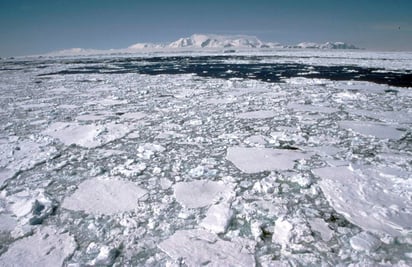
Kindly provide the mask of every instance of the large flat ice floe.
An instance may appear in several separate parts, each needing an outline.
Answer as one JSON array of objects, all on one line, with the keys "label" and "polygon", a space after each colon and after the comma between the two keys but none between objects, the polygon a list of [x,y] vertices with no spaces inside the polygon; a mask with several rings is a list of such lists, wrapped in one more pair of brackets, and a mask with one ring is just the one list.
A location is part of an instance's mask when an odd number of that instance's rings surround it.
[{"label": "large flat ice floe", "polygon": [[58,139],[66,145],[70,145],[75,144],[87,148],[95,148],[103,145],[107,143],[123,137],[133,130],[133,126],[123,124],[109,123],[104,125],[88,124],[85,125],[74,123],[57,122],[50,125],[43,133],[50,136]]},{"label": "large flat ice floe", "polygon": [[238,118],[245,119],[263,119],[272,118],[277,116],[277,114],[275,111],[269,110],[259,110],[257,111],[253,111],[236,114],[237,119]]},{"label": "large flat ice floe", "polygon": [[188,266],[241,266],[250,267],[255,266],[255,261],[254,256],[239,244],[221,239],[216,235],[204,230],[181,230],[159,244],[159,248],[162,250],[175,260],[182,260],[182,262]]},{"label": "large flat ice floe", "polygon": [[398,139],[402,137],[405,132],[401,131],[397,129],[393,126],[380,123],[371,122],[349,121],[340,121],[339,126],[345,129],[350,129],[363,135],[368,136],[373,136],[382,139]]},{"label": "large flat ice floe", "polygon": [[249,173],[255,173],[263,171],[278,170],[284,170],[293,169],[295,162],[300,159],[304,159],[308,157],[308,154],[298,151],[283,149],[258,148],[236,147],[231,147],[227,149],[227,154],[226,158],[233,163],[236,167],[244,172]]},{"label": "large flat ice floe", "polygon": [[77,246],[73,237],[67,233],[62,233],[55,229],[50,227],[45,227],[38,229],[34,235],[18,240],[10,246],[6,252],[0,256],[0,266],[22,266],[45,267],[49,267],[62,266],[65,260],[73,253]]},{"label": "large flat ice floe", "polygon": [[15,142],[11,143],[0,144],[0,188],[6,180],[12,178],[17,172],[27,170],[39,164],[56,155],[56,149],[46,143],[42,142],[38,142],[31,140],[26,139],[22,140],[16,140]]},{"label": "large flat ice floe", "polygon": [[146,194],[146,190],[143,189],[131,182],[112,179],[93,178],[85,181],[80,184],[75,192],[64,200],[61,207],[72,210],[83,211],[93,214],[112,214],[132,210],[136,207],[140,198]]},{"label": "large flat ice floe", "polygon": [[233,190],[231,186],[222,182],[217,182],[205,180],[198,180],[190,182],[184,182],[178,183],[173,186],[175,196],[177,201],[183,206],[187,208],[198,208],[210,205],[222,199],[226,201],[233,197]]},{"label": "large flat ice floe", "polygon": [[365,175],[358,171],[354,171],[345,166],[339,167],[327,167],[314,170],[313,173],[321,178],[319,184],[326,198],[335,210],[345,216],[346,219],[366,230],[381,234],[388,234],[394,236],[406,235],[412,233],[412,207],[410,203],[412,196],[412,185],[410,181],[399,178],[390,178],[377,175],[370,176]]}]

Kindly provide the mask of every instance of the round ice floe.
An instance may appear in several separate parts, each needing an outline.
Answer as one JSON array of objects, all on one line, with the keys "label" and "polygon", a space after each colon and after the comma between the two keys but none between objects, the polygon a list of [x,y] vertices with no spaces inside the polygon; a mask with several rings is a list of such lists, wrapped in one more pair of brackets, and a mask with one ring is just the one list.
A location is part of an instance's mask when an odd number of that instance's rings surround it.
[{"label": "round ice floe", "polygon": [[215,201],[220,197],[228,198],[232,192],[232,188],[226,184],[222,182],[216,182],[205,180],[197,180],[197,181],[177,183],[174,187],[174,193],[177,201],[182,205],[187,208],[197,208],[206,206],[211,204]]},{"label": "round ice floe", "polygon": [[249,173],[255,173],[263,171],[276,170],[285,170],[292,169],[294,165],[296,160],[303,159],[309,156],[299,151],[279,149],[259,148],[232,147],[227,150],[227,159],[232,162],[235,166],[244,172]]},{"label": "round ice floe", "polygon": [[146,194],[146,190],[142,189],[131,182],[112,179],[107,179],[96,178],[87,180],[80,184],[75,192],[64,200],[62,207],[71,210],[81,210],[93,214],[112,214],[120,212],[124,212],[135,208],[139,199]]},{"label": "round ice floe", "polygon": [[242,246],[236,243],[223,240],[216,235],[204,230],[183,230],[177,232],[166,240],[159,244],[159,248],[162,250],[175,260],[182,259],[187,266],[246,266],[251,267],[255,266],[255,260],[253,255],[246,252]]},{"label": "round ice floe", "polygon": [[63,266],[64,260],[72,254],[76,248],[76,244],[74,238],[67,233],[59,233],[55,228],[45,227],[36,232],[34,235],[18,240],[12,244],[9,248],[0,258],[0,266],[40,266],[44,267],[49,266],[53,267],[56,266]]}]

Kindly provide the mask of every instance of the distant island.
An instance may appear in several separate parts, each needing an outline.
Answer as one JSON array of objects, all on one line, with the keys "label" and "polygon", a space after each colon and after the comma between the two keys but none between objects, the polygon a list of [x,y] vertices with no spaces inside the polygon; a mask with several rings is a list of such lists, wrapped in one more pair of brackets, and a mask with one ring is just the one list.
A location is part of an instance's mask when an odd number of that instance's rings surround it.
[{"label": "distant island", "polygon": [[74,48],[56,51],[46,54],[52,56],[88,55],[97,54],[124,53],[136,53],[148,51],[162,51],[169,52],[177,51],[222,50],[228,52],[235,52],[239,50],[254,50],[258,49],[262,50],[277,49],[321,49],[325,50],[332,49],[361,49],[354,45],[341,42],[328,42],[324,43],[304,42],[294,45],[285,45],[275,42],[264,42],[254,36],[240,35],[227,35],[205,34],[194,34],[189,37],[184,37],[170,43],[163,44],[157,43],[137,43],[123,49],[116,49],[102,50],[78,48]]}]

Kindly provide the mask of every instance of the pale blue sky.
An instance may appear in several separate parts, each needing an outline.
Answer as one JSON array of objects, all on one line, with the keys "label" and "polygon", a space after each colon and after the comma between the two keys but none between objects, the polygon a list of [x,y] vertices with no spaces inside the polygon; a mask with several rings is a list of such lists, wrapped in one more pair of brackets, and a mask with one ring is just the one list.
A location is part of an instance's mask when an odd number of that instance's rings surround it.
[{"label": "pale blue sky", "polygon": [[149,0],[0,0],[0,57],[45,53],[51,51],[76,47],[101,49],[124,48],[138,42],[171,42],[178,38],[189,36],[194,33],[237,34],[255,35],[263,41],[272,41],[287,44],[294,44],[304,41],[320,42],[331,41],[345,41],[367,49],[382,50],[412,50],[412,0],[300,0],[219,0],[192,1],[178,0]]}]

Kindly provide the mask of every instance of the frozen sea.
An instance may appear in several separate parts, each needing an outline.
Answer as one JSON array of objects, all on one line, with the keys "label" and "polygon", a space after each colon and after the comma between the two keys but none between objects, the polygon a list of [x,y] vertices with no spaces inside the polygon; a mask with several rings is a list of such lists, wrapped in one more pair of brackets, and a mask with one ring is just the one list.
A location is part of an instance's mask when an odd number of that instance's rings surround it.
[{"label": "frozen sea", "polygon": [[0,59],[0,266],[355,266],[412,266],[412,53],[393,53],[358,51],[332,51],[282,50],[262,53],[110,55],[106,56]]}]

